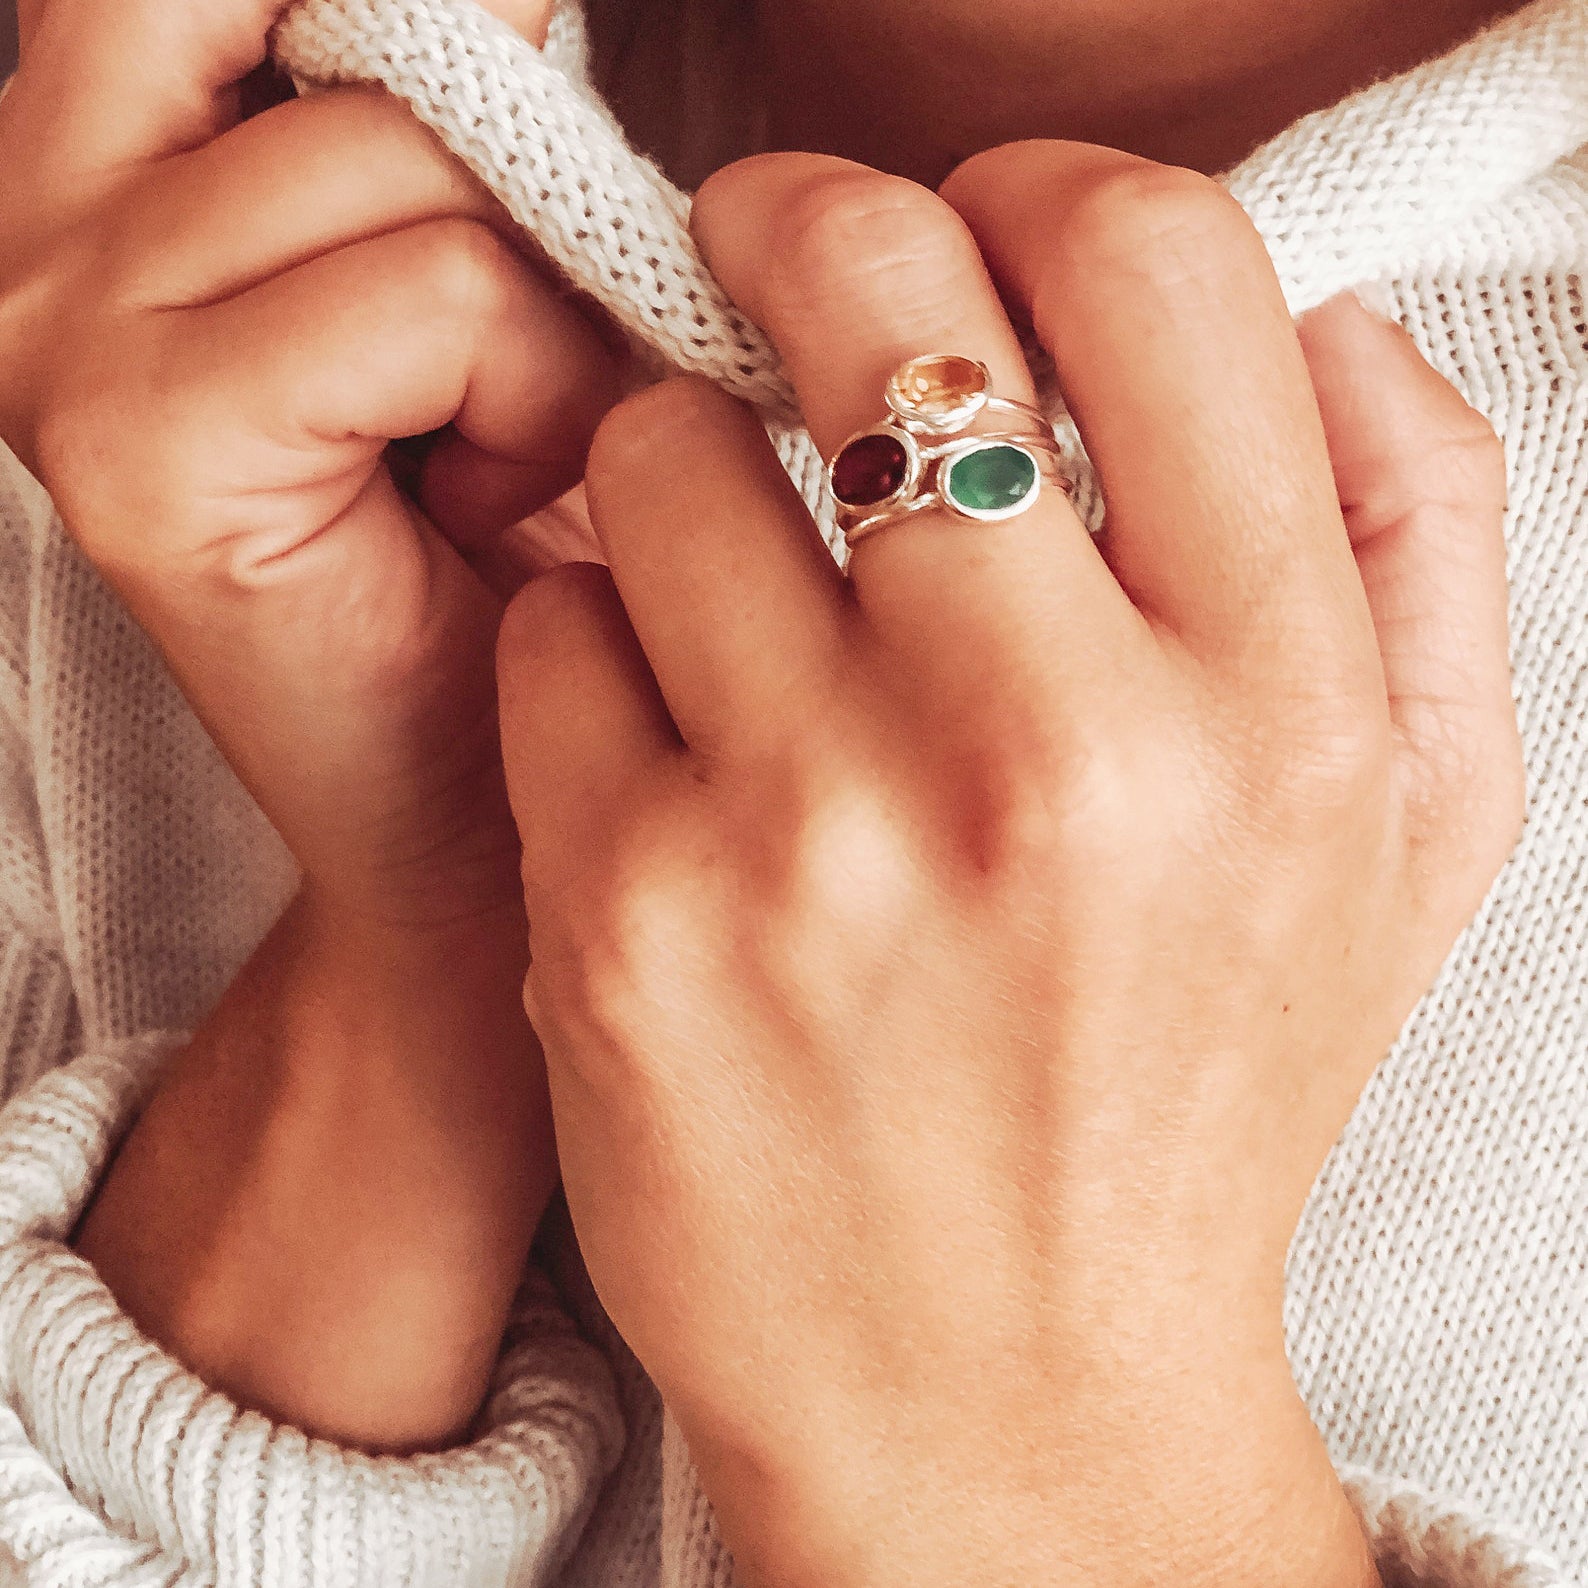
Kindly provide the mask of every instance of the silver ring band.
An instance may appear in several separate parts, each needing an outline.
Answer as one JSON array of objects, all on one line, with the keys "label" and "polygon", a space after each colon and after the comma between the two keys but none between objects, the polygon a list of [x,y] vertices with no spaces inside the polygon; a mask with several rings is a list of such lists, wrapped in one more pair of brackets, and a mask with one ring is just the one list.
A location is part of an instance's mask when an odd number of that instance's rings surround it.
[{"label": "silver ring band", "polygon": [[1069,493],[1074,487],[1063,471],[1056,436],[1047,418],[1031,404],[992,395],[990,374],[980,362],[954,355],[934,354],[912,359],[895,372],[885,387],[889,417],[849,438],[826,463],[826,479],[835,503],[837,521],[849,545],[927,508],[941,508],[967,520],[985,523],[1009,520],[1029,510],[1046,483]]}]

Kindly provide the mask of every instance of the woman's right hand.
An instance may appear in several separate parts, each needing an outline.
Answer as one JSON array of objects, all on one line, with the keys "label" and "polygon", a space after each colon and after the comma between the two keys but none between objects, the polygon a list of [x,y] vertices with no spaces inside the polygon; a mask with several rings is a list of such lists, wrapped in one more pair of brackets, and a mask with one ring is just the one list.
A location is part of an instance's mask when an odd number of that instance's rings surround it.
[{"label": "woman's right hand", "polygon": [[[300,895],[187,1047],[168,1066],[78,1231],[78,1244],[137,1322],[220,1389],[313,1431],[387,1449],[448,1441],[476,1410],[556,1167],[538,1052],[518,995],[529,951],[498,737],[493,651],[505,593],[517,575],[500,532],[577,482],[592,431],[614,395],[614,367],[596,334],[513,246],[490,198],[400,103],[378,91],[339,90],[279,104],[243,121],[239,81],[262,62],[277,0],[47,0],[24,11],[21,68],[0,106],[0,434],[47,487],[69,532],[157,644],[212,737],[293,852],[304,875]],[[438,430],[410,499],[387,466],[390,440]],[[517,2],[497,8],[533,34],[548,6]]]},{"label": "woman's right hand", "polygon": [[[51,0],[27,20],[20,70],[1,105],[0,434],[49,490],[68,530],[154,639],[207,728],[320,891],[355,911],[418,925],[502,909],[513,898],[517,848],[501,786],[491,657],[502,601],[495,583],[501,532],[578,482],[589,437],[615,392],[612,362],[595,332],[515,248],[495,202],[402,105],[381,90],[339,90],[291,100],[239,121],[240,79],[261,63],[277,5],[130,0],[112,7]],[[393,482],[388,442],[447,427],[422,467],[415,505]],[[518,21],[543,28],[546,4],[514,5]]]}]

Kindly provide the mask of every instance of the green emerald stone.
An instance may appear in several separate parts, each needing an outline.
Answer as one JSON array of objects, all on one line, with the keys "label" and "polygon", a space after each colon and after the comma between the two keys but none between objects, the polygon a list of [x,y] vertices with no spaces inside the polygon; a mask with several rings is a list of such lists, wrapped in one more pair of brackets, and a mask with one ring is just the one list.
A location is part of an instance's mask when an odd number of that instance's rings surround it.
[{"label": "green emerald stone", "polygon": [[1037,484],[1038,470],[1035,459],[1023,449],[1004,443],[994,443],[968,452],[955,459],[947,470],[943,491],[950,504],[970,514],[994,514],[1016,510],[1025,503]]}]

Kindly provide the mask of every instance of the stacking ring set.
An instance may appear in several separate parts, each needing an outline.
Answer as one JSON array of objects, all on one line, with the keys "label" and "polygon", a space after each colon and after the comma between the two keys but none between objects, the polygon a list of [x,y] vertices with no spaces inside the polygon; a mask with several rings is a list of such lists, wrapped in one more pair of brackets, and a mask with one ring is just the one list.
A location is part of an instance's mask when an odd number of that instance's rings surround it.
[{"label": "stacking ring set", "polygon": [[936,508],[971,522],[990,523],[1016,518],[1033,506],[1046,482],[1068,494],[1073,486],[1062,470],[1055,431],[1039,410],[1025,403],[993,395],[990,371],[978,361],[957,355],[933,354],[911,359],[894,372],[885,385],[886,419],[846,441],[826,463],[826,480],[836,507],[837,522],[851,548],[864,538],[924,510]]}]

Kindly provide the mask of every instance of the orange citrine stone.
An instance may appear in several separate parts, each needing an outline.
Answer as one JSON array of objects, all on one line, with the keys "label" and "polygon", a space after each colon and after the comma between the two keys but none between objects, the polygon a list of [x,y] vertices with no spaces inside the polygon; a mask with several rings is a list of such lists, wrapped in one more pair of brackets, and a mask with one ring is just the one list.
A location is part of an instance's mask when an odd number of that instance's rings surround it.
[{"label": "orange citrine stone", "polygon": [[920,357],[907,362],[890,377],[886,393],[887,404],[901,418],[933,430],[951,430],[966,424],[986,404],[990,386],[988,371],[981,363],[966,357],[946,354]]}]

